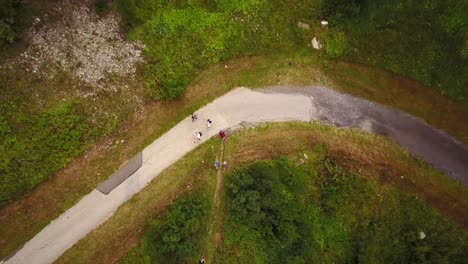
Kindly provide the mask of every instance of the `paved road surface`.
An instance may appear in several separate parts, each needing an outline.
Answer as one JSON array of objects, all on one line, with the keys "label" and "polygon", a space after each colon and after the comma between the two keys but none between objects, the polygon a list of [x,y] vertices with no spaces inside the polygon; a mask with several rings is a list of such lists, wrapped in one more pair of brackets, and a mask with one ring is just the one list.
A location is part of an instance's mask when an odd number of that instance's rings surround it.
[{"label": "paved road surface", "polygon": [[[244,88],[235,89],[197,111],[199,118],[198,122],[192,123],[189,116],[143,150],[143,166],[107,195],[95,190],[81,199],[78,203],[52,222],[14,254],[6,263],[51,263],[89,232],[108,219],[117,208],[143,188],[162,171],[200,144],[216,134],[219,130],[235,126],[243,122],[253,123],[264,122],[302,121],[319,120],[340,126],[361,128],[369,132],[382,134],[404,147],[411,153],[419,156],[464,184],[468,186],[468,149],[443,132],[432,128],[420,120],[393,109],[339,93],[322,87],[273,87],[266,89],[254,91]],[[201,143],[193,143],[195,131],[203,131]],[[202,118],[210,118],[214,122],[212,128],[207,129]]]}]

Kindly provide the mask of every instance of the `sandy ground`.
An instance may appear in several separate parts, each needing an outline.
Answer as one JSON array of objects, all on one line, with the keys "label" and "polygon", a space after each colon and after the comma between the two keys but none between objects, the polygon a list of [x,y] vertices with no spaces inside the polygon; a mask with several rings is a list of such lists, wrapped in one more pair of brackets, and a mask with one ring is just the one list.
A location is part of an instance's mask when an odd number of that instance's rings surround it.
[{"label": "sandy ground", "polygon": [[[320,120],[332,124],[345,127],[356,127],[372,133],[383,134],[406,149],[412,154],[420,156],[428,162],[464,184],[468,186],[468,149],[463,145],[444,133],[429,126],[422,121],[396,110],[320,87],[273,87],[255,92],[245,88],[235,89],[197,111],[199,119],[193,124],[189,116],[143,150],[143,166],[107,195],[95,190],[81,199],[78,203],[52,222],[14,254],[6,263],[51,263],[86,234],[108,219],[119,206],[141,190],[162,171],[200,144],[217,134],[219,130],[235,127],[244,122],[248,123]],[[200,130],[203,134],[201,142],[193,143],[197,140],[193,134]],[[204,122],[207,117],[213,120],[213,126],[207,129]]]}]

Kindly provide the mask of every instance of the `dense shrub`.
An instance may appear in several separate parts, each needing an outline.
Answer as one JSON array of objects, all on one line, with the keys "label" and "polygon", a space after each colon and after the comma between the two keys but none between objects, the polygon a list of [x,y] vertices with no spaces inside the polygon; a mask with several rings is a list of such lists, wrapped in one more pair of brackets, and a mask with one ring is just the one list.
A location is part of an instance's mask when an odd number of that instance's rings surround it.
[{"label": "dense shrub", "polygon": [[321,7],[321,16],[324,18],[331,18],[335,20],[339,20],[351,17],[354,17],[360,14],[361,10],[367,6],[367,0],[323,0]]},{"label": "dense shrub", "polygon": [[240,0],[236,1],[228,0],[215,0],[217,7],[224,12],[235,13],[241,13],[245,15],[251,15],[256,13],[260,8],[264,8],[268,5],[266,5],[266,0]]},{"label": "dense shrub", "polygon": [[[223,246],[216,259],[220,263],[345,263],[353,262],[366,263],[463,263],[467,257],[468,247],[468,238],[466,233],[448,222],[416,198],[392,189],[384,188],[362,177],[345,172],[328,158],[300,169],[285,158],[273,161],[256,163],[229,176],[227,186],[229,205],[228,219],[225,225]],[[425,238],[421,239],[420,232],[424,232]]]},{"label": "dense shrub", "polygon": [[411,77],[431,86],[452,98],[468,104],[468,37],[467,32],[468,24],[468,2],[456,0],[440,0],[406,1],[402,0],[378,1],[361,1],[323,0],[321,12],[318,16],[330,20],[331,27],[345,33],[347,47],[341,57],[345,59],[381,67],[397,73]]},{"label": "dense shrub", "polygon": [[110,8],[110,4],[108,0],[94,0],[93,6],[96,13],[98,14],[102,14],[106,13],[109,9]]},{"label": "dense shrub", "polygon": [[190,82],[199,71],[211,64],[240,55],[258,54],[266,50],[294,45],[302,40],[300,34],[296,34],[296,21],[292,21],[294,6],[279,0],[272,1],[256,0],[228,1],[224,0],[202,1],[124,0],[118,0],[117,7],[123,19],[123,27],[127,30],[130,37],[142,40],[147,46],[145,52],[148,63],[145,76],[146,84],[150,95],[154,98],[175,98],[183,93]]},{"label": "dense shrub", "polygon": [[303,256],[307,254],[304,250],[308,244],[305,239],[309,232],[304,226],[307,217],[303,209],[307,207],[307,198],[305,194],[309,185],[307,176],[286,159],[281,159],[274,162],[260,162],[253,165],[244,170],[238,171],[231,176],[227,185],[230,204],[229,218],[226,225],[224,245],[226,248],[226,252],[230,252],[229,248],[239,248],[234,256],[221,256],[222,262],[228,263],[236,259],[238,263],[288,263],[292,258],[301,263]]},{"label": "dense shrub", "polygon": [[344,34],[343,32],[331,31],[326,39],[325,46],[325,51],[328,56],[332,58],[338,57],[342,55],[345,50],[345,46],[346,47]]},{"label": "dense shrub", "polygon": [[18,28],[18,24],[19,14],[21,7],[21,1],[17,0],[0,0],[0,50],[7,44],[13,42],[16,36]]},{"label": "dense shrub", "polygon": [[147,35],[144,39],[151,48],[146,51],[147,59],[154,63],[147,68],[147,85],[151,95],[155,98],[173,98],[179,96],[185,89],[195,74],[204,66],[218,62],[226,54],[227,46],[232,45],[231,41],[242,34],[230,23],[227,16],[221,13],[212,13],[200,8],[188,8],[186,9],[166,9],[158,16],[146,22],[144,29]]},{"label": "dense shrub", "polygon": [[205,234],[209,212],[209,201],[199,193],[195,193],[185,198],[180,198],[171,205],[163,217],[151,220],[145,234],[141,245],[135,248],[125,257],[119,262],[124,263],[182,263],[188,260],[199,258],[200,255],[199,250],[201,238]]},{"label": "dense shrub", "polygon": [[78,106],[71,102],[67,102],[49,109],[38,116],[21,116],[9,121],[7,117],[16,110],[15,104],[4,104],[0,109],[2,116],[0,122],[0,207],[4,205],[26,191],[30,190],[48,176],[64,166],[73,158],[79,155],[84,148],[84,142],[87,135],[87,126],[83,116]]}]

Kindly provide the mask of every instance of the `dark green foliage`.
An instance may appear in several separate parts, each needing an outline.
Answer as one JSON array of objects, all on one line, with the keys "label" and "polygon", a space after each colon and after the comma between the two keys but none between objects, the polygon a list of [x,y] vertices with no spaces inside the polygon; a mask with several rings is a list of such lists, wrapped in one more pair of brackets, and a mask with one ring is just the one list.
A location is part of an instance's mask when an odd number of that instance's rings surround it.
[{"label": "dark green foliage", "polygon": [[173,1],[153,0],[119,0],[116,5],[123,19],[123,27],[127,30],[130,37],[142,40],[147,46],[145,52],[148,63],[145,76],[147,89],[153,98],[174,98],[182,94],[190,82],[198,72],[209,65],[216,63],[220,61],[242,55],[258,54],[270,49],[279,49],[292,46],[299,42],[304,43],[301,34],[296,33],[296,25],[291,16],[295,6],[278,0],[273,1],[253,0],[231,1],[222,0],[210,1],[187,1],[177,0]]},{"label": "dark green foliage", "polygon": [[[281,159],[271,162],[259,162],[229,176],[227,186],[230,205],[224,236],[224,244],[216,259],[222,263],[370,263],[462,263],[467,259],[468,241],[466,233],[448,222],[416,198],[394,190],[384,189],[362,177],[343,172],[335,163],[326,159],[300,169],[287,160]],[[420,232],[425,232],[426,238],[420,240]]]},{"label": "dark green foliage", "polygon": [[322,18],[333,18],[334,20],[338,20],[356,16],[360,14],[361,10],[367,5],[367,0],[322,0],[321,13]]},{"label": "dark green foliage", "polygon": [[18,28],[18,22],[21,9],[21,1],[17,0],[0,0],[0,50],[4,48],[5,45],[13,42],[16,36]]},{"label": "dark green foliage", "polygon": [[25,116],[27,115],[16,116],[17,106],[12,102],[3,104],[0,108],[1,117],[0,124],[0,204],[1,207],[21,194],[32,189],[45,178],[64,166],[73,158],[81,154],[84,148],[84,141],[87,136],[87,126],[79,107],[71,102],[63,103],[47,110],[39,115]]},{"label": "dark green foliage", "polygon": [[305,173],[293,165],[287,159],[281,159],[274,162],[260,162],[253,165],[244,170],[238,171],[229,178],[228,187],[228,195],[231,202],[230,207],[229,219],[226,225],[225,248],[235,248],[239,249],[234,255],[221,257],[222,262],[230,263],[234,259],[239,263],[286,263],[293,259],[298,263],[303,263],[307,242],[305,238],[307,234],[307,229],[303,227],[307,217],[303,209],[307,207],[307,200],[306,192],[310,186],[309,179]]},{"label": "dark green foliage", "polygon": [[208,199],[197,192],[186,198],[179,199],[172,204],[164,216],[150,221],[148,229],[140,246],[133,249],[126,257],[121,260],[121,263],[180,263],[195,259],[200,256],[199,250],[201,238],[205,234],[210,207]]},{"label": "dark green foliage", "polygon": [[147,50],[147,57],[153,64],[147,68],[147,85],[151,95],[155,98],[174,98],[180,95],[185,89],[193,77],[204,66],[218,62],[222,57],[233,39],[242,35],[228,21],[227,17],[223,14],[219,13],[212,13],[200,8],[188,8],[186,9],[171,9],[161,12],[160,16],[154,18],[148,21],[145,25],[145,32],[151,32],[145,40],[151,48]]},{"label": "dark green foliage", "polygon": [[468,2],[456,0],[438,0],[408,1],[404,0],[360,1],[324,0],[322,6],[322,12],[319,16],[330,20],[331,28],[337,31],[343,31],[345,36],[346,48],[341,57],[350,60],[385,68],[391,71],[411,77],[431,86],[452,98],[468,104],[468,11]]},{"label": "dark green foliage", "polygon": [[94,4],[93,4],[95,12],[98,14],[103,14],[110,10],[110,5],[109,0],[94,0]]}]

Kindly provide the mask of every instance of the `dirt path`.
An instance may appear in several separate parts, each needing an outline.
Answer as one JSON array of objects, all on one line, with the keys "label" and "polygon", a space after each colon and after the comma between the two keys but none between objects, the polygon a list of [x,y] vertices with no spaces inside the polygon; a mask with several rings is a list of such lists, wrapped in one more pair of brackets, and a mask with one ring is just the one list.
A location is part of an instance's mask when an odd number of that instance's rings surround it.
[{"label": "dirt path", "polygon": [[202,251],[208,263],[212,263],[213,256],[218,246],[221,241],[222,236],[221,231],[223,223],[222,212],[224,209],[224,205],[221,199],[221,193],[223,180],[224,170],[222,166],[224,159],[224,146],[225,142],[221,141],[220,153],[217,158],[219,162],[219,166],[217,170],[216,179],[216,183],[215,190],[213,198],[213,206],[208,223],[209,223],[207,235],[207,244]]},{"label": "dirt path", "polygon": [[142,189],[163,170],[192,150],[198,145],[193,143],[195,131],[204,131],[201,143],[216,135],[219,130],[238,126],[244,122],[251,123],[319,120],[340,126],[360,128],[373,133],[384,134],[413,154],[421,157],[453,178],[468,186],[468,149],[463,145],[446,134],[431,127],[422,121],[396,110],[343,94],[321,87],[275,87],[260,91],[254,91],[244,88],[235,89],[197,111],[200,120],[207,117],[214,121],[212,128],[207,130],[202,122],[192,123],[189,116],[143,150],[143,166],[106,196],[95,189],[89,194],[51,223],[20,249],[5,263],[51,263],[81,238],[105,221],[122,204]]},{"label": "dirt path", "polygon": [[224,170],[222,166],[222,164],[224,160],[224,141],[222,141],[221,144],[221,148],[219,158],[219,166],[217,170],[216,183],[216,187],[215,191],[214,198],[213,197],[215,207],[219,207],[220,199],[220,191],[222,186],[223,174]]}]

